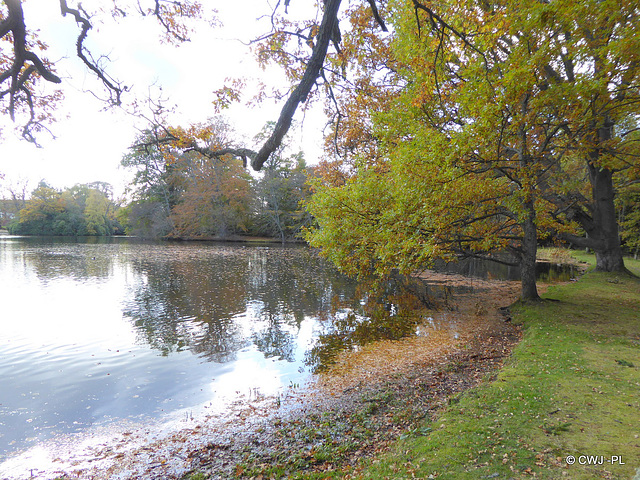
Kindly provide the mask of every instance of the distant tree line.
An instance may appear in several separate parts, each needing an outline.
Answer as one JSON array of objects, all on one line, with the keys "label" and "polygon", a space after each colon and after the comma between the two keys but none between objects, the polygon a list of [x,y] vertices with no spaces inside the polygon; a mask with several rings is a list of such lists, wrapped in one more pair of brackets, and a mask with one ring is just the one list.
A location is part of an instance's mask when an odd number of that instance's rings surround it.
[{"label": "distant tree line", "polygon": [[[304,207],[311,194],[307,181],[313,169],[307,167],[302,152],[286,152],[286,147],[280,148],[268,161],[261,172],[252,176],[239,159],[230,155],[211,158],[194,149],[179,149],[172,143],[159,142],[159,132],[147,130],[139,135],[121,162],[122,166],[135,172],[126,192],[127,200],[114,201],[111,184],[103,182],[80,184],[59,191],[42,180],[30,194],[25,183],[6,186],[0,202],[0,226],[17,235],[106,236],[123,234],[148,238],[218,239],[222,240],[243,236],[253,236],[275,238],[283,242],[299,239],[302,229],[311,223],[312,218]],[[225,121],[219,117],[185,129],[173,129],[183,135],[187,134],[205,147],[218,149],[232,147],[233,130]],[[269,123],[255,141],[262,141],[274,127]]]},{"label": "distant tree line", "polygon": [[[118,217],[124,226],[127,234],[144,237],[210,238],[227,239],[238,236],[259,236],[276,238],[283,242],[298,238],[301,229],[310,223],[311,218],[304,208],[304,202],[310,195],[307,179],[310,173],[302,152],[288,153],[282,148],[272,156],[259,176],[250,175],[241,161],[233,156],[209,157],[196,149],[176,149],[174,144],[163,144],[157,131],[148,130],[139,136],[121,164],[135,173],[127,191],[131,201],[119,211]],[[222,118],[213,118],[206,123],[179,130],[182,136],[186,133],[206,149],[223,149],[232,145],[233,131]],[[269,124],[256,140],[266,136],[273,125]]]},{"label": "distant tree line", "polygon": [[63,190],[54,189],[42,180],[27,199],[24,188],[21,196],[12,190],[11,198],[2,200],[0,217],[9,233],[17,235],[101,236],[106,236],[125,233],[116,216],[117,206],[112,199],[112,186],[104,182],[95,182],[87,184],[79,184]]}]

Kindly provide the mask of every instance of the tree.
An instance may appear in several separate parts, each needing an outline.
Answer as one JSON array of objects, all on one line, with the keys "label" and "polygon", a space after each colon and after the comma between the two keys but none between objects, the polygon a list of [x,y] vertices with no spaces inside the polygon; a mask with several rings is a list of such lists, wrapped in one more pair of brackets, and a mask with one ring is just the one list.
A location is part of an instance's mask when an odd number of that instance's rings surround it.
[{"label": "tree", "polygon": [[185,237],[214,235],[221,238],[247,231],[248,225],[252,193],[251,188],[251,178],[239,162],[229,156],[212,159],[193,152],[182,155],[177,161],[176,168],[180,173],[183,190],[178,201],[172,210],[171,217],[175,228],[172,234]]},{"label": "tree", "polygon": [[[56,104],[63,98],[60,90],[50,91],[46,85],[59,85],[63,81],[55,72],[55,65],[45,57],[47,48],[46,43],[26,25],[22,0],[4,0],[0,9],[0,109],[14,121],[19,123],[24,138],[35,143],[37,134],[53,121]],[[134,14],[155,17],[164,32],[164,40],[173,43],[187,42],[190,30],[185,23],[186,19],[202,17],[203,13],[201,5],[193,1],[156,0],[143,2],[114,1],[111,8],[101,8],[97,13],[87,11],[79,2],[75,8],[65,0],[59,0],[61,16],[70,18],[79,30],[76,43],[76,55],[90,72],[100,81],[108,95],[108,104],[113,105],[122,105],[122,95],[129,89],[110,76],[104,67],[105,56],[92,55],[85,44],[95,21],[105,17],[119,18]]]},{"label": "tree", "polygon": [[[92,235],[112,235],[117,230],[118,226],[112,213],[115,209],[113,203],[100,191],[92,188],[88,185],[77,185],[60,192],[47,185],[45,181],[41,181],[37,188],[32,193],[30,199],[26,200],[24,207],[18,211],[18,215],[8,227],[11,233],[23,235],[65,235],[69,236]],[[107,187],[107,183],[99,182]]]},{"label": "tree", "polygon": [[[5,183],[4,188],[4,195],[9,195],[2,200],[2,208],[0,214],[0,225],[5,228],[10,222],[17,220],[19,211],[25,206],[27,197],[28,187],[28,182],[25,180],[20,180],[18,181]],[[2,179],[3,175],[0,175],[0,179]]]},{"label": "tree", "polygon": [[128,194],[132,196],[133,201],[119,216],[125,224],[128,234],[153,237],[166,235],[174,228],[170,217],[171,209],[177,198],[172,176],[172,165],[165,157],[164,151],[151,139],[155,138],[153,131],[147,130],[138,136],[135,144],[121,160],[121,166],[134,170],[134,176],[128,188]]},{"label": "tree", "polygon": [[[48,95],[41,93],[42,80],[50,84],[61,84],[61,79],[55,74],[55,65],[45,58],[47,46],[26,24],[21,0],[5,0],[0,7],[0,38],[11,43],[0,58],[0,87],[0,102],[4,102],[4,110],[15,122],[17,113],[26,117],[21,121],[23,138],[36,143],[36,134],[47,126],[54,117],[55,104],[63,98],[60,90]],[[278,22],[278,9],[282,6],[279,1],[274,8],[272,18],[273,31],[261,39],[273,39],[271,44],[288,43],[292,38],[297,41],[303,40],[310,49],[309,55],[300,56],[301,66],[290,78],[292,82],[300,82],[290,92],[272,134],[258,151],[242,147],[227,148],[222,151],[207,151],[208,156],[221,156],[229,153],[242,158],[246,162],[250,158],[254,170],[260,170],[271,154],[279,148],[291,125],[292,117],[301,103],[305,102],[319,78],[324,75],[323,66],[331,42],[339,52],[340,34],[338,16],[341,0],[325,0],[323,4],[323,16],[319,26],[313,21],[307,21],[303,31],[292,32],[286,31],[287,22]],[[156,18],[164,33],[164,40],[173,43],[189,41],[188,20],[204,18],[204,10],[200,2],[189,0],[157,0],[142,2],[114,1],[112,7],[90,12],[79,4],[75,7],[65,0],[60,0],[61,16],[72,18],[79,28],[76,44],[76,55],[99,81],[107,92],[109,105],[121,105],[128,88],[119,81],[112,78],[105,69],[105,56],[93,55],[85,44],[95,23],[107,17],[118,18],[136,14]],[[232,87],[226,86],[218,91],[223,105],[239,97]],[[367,1],[382,30],[387,29],[378,12],[375,0]],[[208,24],[216,26],[217,20],[214,14]],[[285,3],[285,14],[289,2]],[[291,59],[293,55],[284,55]]]},{"label": "tree", "polygon": [[[36,142],[35,135],[53,119],[56,102],[61,100],[60,90],[50,95],[41,94],[42,80],[51,84],[61,84],[61,79],[55,74],[55,65],[45,58],[47,46],[26,24],[21,0],[4,0],[0,8],[0,38],[11,43],[11,47],[5,48],[0,60],[0,100],[5,102],[5,111],[15,122],[17,113],[27,117],[21,122],[23,138]],[[277,2],[272,14],[273,31],[260,40],[271,39],[271,44],[289,44],[289,40],[304,41],[311,51],[299,57],[302,67],[289,78],[298,84],[290,93],[272,133],[258,152],[245,148],[234,148],[230,151],[209,153],[216,156],[231,153],[244,159],[250,158],[254,169],[259,170],[271,154],[278,149],[291,125],[292,118],[299,105],[305,102],[319,78],[324,75],[323,67],[331,42],[339,53],[341,37],[338,16],[341,0],[324,0],[322,20],[319,25],[312,20],[305,22],[304,29],[292,32],[285,30],[291,23],[278,21],[278,12],[282,2]],[[201,3],[190,0],[149,0],[145,2],[114,1],[110,8],[102,8],[92,13],[79,4],[75,7],[65,0],[60,0],[60,15],[73,19],[79,28],[76,44],[76,55],[105,88],[109,105],[121,105],[128,88],[119,81],[111,77],[105,68],[105,56],[93,55],[85,44],[95,24],[108,17],[115,19],[132,15],[150,16],[156,19],[164,34],[164,40],[170,43],[188,42],[191,29],[187,26],[190,19],[202,19],[205,14]],[[238,97],[233,88],[226,86],[219,90],[223,105]],[[386,27],[378,12],[375,0],[367,0],[376,21],[385,32]],[[215,14],[209,21],[210,27],[218,24]],[[286,13],[289,0],[283,5]],[[284,54],[289,60],[295,56]]]},{"label": "tree", "polygon": [[62,211],[56,216],[52,231],[49,234],[72,236],[79,235],[88,235],[87,228],[84,212],[86,207],[86,198],[89,194],[89,188],[85,185],[76,185],[70,189],[66,189],[59,194],[59,201],[62,207]]},{"label": "tree", "polygon": [[[613,270],[623,268],[615,221],[611,173],[638,162],[630,151],[624,122],[618,121],[618,132],[601,130],[602,118],[625,120],[637,106],[636,88],[626,89],[637,81],[635,60],[621,57],[620,52],[630,52],[635,40],[632,29],[634,10],[591,13],[562,3],[519,2],[517,6],[471,2],[464,6],[441,4],[437,13],[422,2],[393,2],[394,51],[382,50],[382,61],[372,67],[393,68],[393,103],[387,112],[371,112],[372,101],[356,106],[376,127],[373,141],[386,147],[371,157],[360,155],[354,175],[339,183],[317,186],[319,193],[310,204],[321,228],[309,237],[312,242],[329,249],[328,255],[342,266],[352,263],[352,271],[389,271],[395,263],[409,271],[438,255],[449,255],[455,251],[485,252],[487,247],[512,249],[523,266],[523,298],[537,298],[533,273],[537,235],[552,230],[565,238],[579,238],[571,232],[573,219],[589,227],[589,242],[597,252],[599,269]],[[558,189],[566,180],[567,163],[580,158],[590,174],[593,195],[586,206],[576,201],[577,195]],[[606,70],[596,63],[598,54],[613,60]],[[389,102],[388,92],[376,92],[377,97]],[[589,40],[601,35],[597,50]],[[383,78],[374,72],[372,80]]]},{"label": "tree", "polygon": [[[576,202],[576,193],[546,192],[543,201],[555,203],[558,212],[556,220],[566,225],[557,232],[562,238],[595,249],[598,269],[611,271],[624,269],[615,213],[613,175],[617,170],[637,163],[637,158],[629,154],[629,140],[626,121],[638,109],[638,38],[635,32],[638,13],[633,4],[616,5],[599,2],[582,2],[578,5],[564,2],[521,2],[517,4],[470,2],[462,7],[452,3],[441,4],[436,8],[415,0],[411,2],[391,2],[394,23],[409,10],[419,37],[431,35],[437,48],[431,52],[432,59],[425,57],[427,63],[433,62],[433,73],[438,64],[455,79],[457,62],[475,58],[482,59],[476,71],[477,78],[501,78],[514,83],[519,78],[531,87],[528,92],[519,92],[523,97],[511,99],[511,108],[526,97],[525,110],[540,117],[535,123],[544,128],[541,140],[528,139],[527,144],[544,147],[545,162],[561,169],[564,156],[579,157],[585,166],[591,191],[585,202]],[[464,52],[458,58],[444,51],[455,43]],[[424,94],[446,97],[447,89],[444,85]],[[569,232],[576,221],[588,236],[580,236]],[[379,77],[379,70],[370,70],[372,78]],[[318,34],[329,31],[329,27],[320,27]],[[505,117],[496,117],[496,125],[500,125]],[[304,74],[316,68],[310,63]],[[549,179],[538,178],[539,186]],[[325,15],[332,14],[326,3]],[[498,29],[490,32],[489,24]]]},{"label": "tree", "polygon": [[264,175],[258,181],[256,186],[257,212],[257,221],[260,233],[270,236],[279,237],[282,243],[299,235],[302,229],[310,223],[310,217],[304,208],[303,202],[309,198],[310,192],[306,183],[308,175],[302,152],[286,158],[273,154],[263,168]]},{"label": "tree", "polygon": [[[305,211],[303,203],[310,195],[310,188],[306,185],[308,174],[303,152],[286,154],[286,139],[285,144],[272,154],[264,166],[262,175],[255,184],[256,221],[258,234],[280,238],[283,243],[300,235],[302,228],[310,223],[310,215]],[[259,143],[270,135],[275,125],[272,121],[265,125],[262,132],[255,137],[255,141]]]},{"label": "tree", "polygon": [[228,123],[219,116],[205,123],[192,125],[187,128],[177,127],[148,130],[141,135],[121,162],[123,166],[137,169],[130,190],[136,205],[132,204],[126,211],[130,233],[142,234],[146,230],[145,235],[208,236],[212,235],[223,237],[246,231],[249,225],[250,206],[253,193],[251,189],[251,178],[240,163],[230,155],[210,157],[202,154],[201,150],[211,149],[222,150],[232,143],[233,133]]},{"label": "tree", "polygon": [[110,235],[113,233],[111,223],[108,216],[110,203],[107,197],[99,191],[95,189],[91,189],[87,199],[84,211],[84,217],[86,224],[86,230],[88,235],[96,235],[101,236]]},{"label": "tree", "polygon": [[169,218],[163,204],[161,202],[150,200],[144,200],[140,201],[135,201],[118,210],[116,217],[124,227],[126,234],[146,238],[155,238],[164,236],[171,231],[172,226],[169,222]]},{"label": "tree", "polygon": [[621,236],[628,251],[637,259],[640,251],[640,183],[633,181],[620,189],[621,193],[617,199],[621,230]]},{"label": "tree", "polygon": [[542,52],[533,56],[546,76],[545,84],[550,96],[555,97],[560,113],[553,112],[556,121],[566,133],[567,141],[565,147],[586,164],[591,193],[589,201],[583,204],[565,203],[564,207],[570,218],[578,222],[587,234],[585,238],[567,234],[562,236],[578,245],[591,248],[596,252],[597,269],[607,271],[622,271],[624,267],[616,214],[614,176],[617,171],[638,167],[637,144],[633,134],[637,129],[636,122],[628,120],[637,116],[640,103],[640,66],[637,53],[640,43],[637,33],[637,25],[640,13],[632,1],[614,5],[606,2],[590,1],[565,5],[561,1],[542,6],[530,5],[530,12],[537,15],[531,26],[544,29],[549,39]]}]

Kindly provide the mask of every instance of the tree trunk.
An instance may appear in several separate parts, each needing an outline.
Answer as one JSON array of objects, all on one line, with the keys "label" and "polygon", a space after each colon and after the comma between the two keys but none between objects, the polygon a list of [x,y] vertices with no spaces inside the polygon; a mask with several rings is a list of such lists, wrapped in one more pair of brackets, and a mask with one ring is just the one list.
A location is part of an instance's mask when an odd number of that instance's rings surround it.
[{"label": "tree trunk", "polygon": [[537,290],[536,279],[537,236],[537,231],[533,201],[528,201],[525,206],[527,210],[527,216],[522,225],[523,229],[523,238],[521,248],[520,262],[521,280],[521,300],[526,301],[538,301],[540,298]]},{"label": "tree trunk", "polygon": [[572,235],[563,235],[564,239],[576,244],[581,247],[593,249],[596,256],[596,270],[610,272],[625,271],[623,256],[619,233],[615,204],[615,190],[613,182],[613,171],[601,165],[603,150],[601,146],[613,137],[613,123],[606,115],[600,127],[594,131],[594,146],[587,156],[587,167],[592,193],[592,198],[586,209],[580,207],[572,211],[571,218],[579,223],[586,233],[586,238]]},{"label": "tree trunk", "polygon": [[[540,300],[537,289],[536,280],[537,234],[537,229],[535,203],[536,194],[533,182],[523,182],[522,187],[524,214],[525,216],[521,224],[523,231],[523,238],[521,244],[520,266],[521,274],[521,301],[536,301]],[[520,144],[518,153],[520,166],[522,170],[524,179],[528,176],[527,171],[534,161],[529,154],[529,131],[522,124],[519,129]],[[521,113],[524,119],[529,111],[529,102],[532,93],[528,92],[521,98]]]},{"label": "tree trunk", "polygon": [[610,272],[625,270],[614,201],[615,193],[611,171],[589,164],[590,179],[592,187],[593,209],[593,227],[588,236],[593,240],[592,248],[596,255],[596,270]]}]

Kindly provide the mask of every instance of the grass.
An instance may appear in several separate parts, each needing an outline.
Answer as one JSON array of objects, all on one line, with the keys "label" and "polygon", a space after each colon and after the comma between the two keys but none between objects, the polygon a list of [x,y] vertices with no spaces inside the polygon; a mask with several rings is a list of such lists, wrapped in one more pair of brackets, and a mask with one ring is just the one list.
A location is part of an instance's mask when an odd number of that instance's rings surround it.
[{"label": "grass", "polygon": [[[413,436],[400,441],[391,452],[368,463],[357,476],[363,479],[407,479],[411,478],[472,479],[494,478],[591,479],[597,478],[632,479],[640,465],[640,279],[624,275],[593,272],[584,276],[577,282],[551,287],[544,297],[547,301],[534,305],[520,305],[513,308],[514,320],[523,323],[524,337],[510,360],[496,376],[462,395],[433,421],[423,425],[427,435]],[[629,260],[626,266],[640,276],[640,262]],[[569,465],[566,460],[570,456],[576,457],[576,464]],[[580,253],[580,260],[593,260]]]},{"label": "grass", "polygon": [[574,263],[579,262],[577,258],[574,254],[574,252],[566,248],[552,247],[547,247],[543,248],[539,248],[537,253],[537,257],[538,261],[545,261],[555,263]]},{"label": "grass", "polygon": [[[282,428],[283,443],[312,445],[312,448],[278,449],[265,456],[258,455],[249,448],[243,462],[236,465],[235,478],[341,479],[493,479],[640,479],[640,279],[628,275],[590,272],[575,282],[550,286],[542,303],[512,306],[513,321],[522,324],[524,337],[500,372],[490,374],[480,385],[450,399],[447,406],[434,417],[416,412],[410,414],[417,421],[392,447],[390,451],[361,462],[354,468],[314,471],[312,466],[347,459],[375,437],[376,427],[370,416],[376,414],[395,418],[398,413],[393,410],[394,399],[383,392],[363,399],[363,405],[347,419],[328,414],[300,427]],[[627,268],[640,277],[640,261],[627,260]],[[593,257],[579,252],[576,260],[593,263]],[[196,473],[184,478],[195,480],[210,478],[208,474]],[[566,253],[553,251],[550,256],[553,260],[566,257]],[[569,456],[577,459],[573,465],[566,462]]]}]

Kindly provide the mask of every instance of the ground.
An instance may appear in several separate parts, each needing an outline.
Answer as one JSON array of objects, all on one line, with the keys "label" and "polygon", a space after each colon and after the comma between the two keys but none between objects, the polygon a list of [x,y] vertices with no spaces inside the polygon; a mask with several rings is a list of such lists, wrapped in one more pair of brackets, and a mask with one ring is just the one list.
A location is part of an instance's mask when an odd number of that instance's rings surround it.
[{"label": "ground", "polygon": [[518,285],[511,282],[486,282],[466,279],[460,281],[473,284],[473,294],[448,297],[447,303],[429,317],[416,336],[394,341],[381,341],[369,344],[358,351],[343,353],[329,371],[322,374],[313,388],[298,398],[296,407],[284,409],[286,413],[269,416],[267,421],[245,434],[226,437],[191,454],[192,470],[185,478],[202,479],[252,478],[257,479],[280,478],[330,478],[333,474],[348,477],[357,473],[362,460],[379,454],[400,437],[422,435],[428,432],[420,427],[427,418],[433,418],[445,407],[456,400],[457,395],[492,376],[520,338],[520,329],[513,325],[505,307],[518,298]]}]

